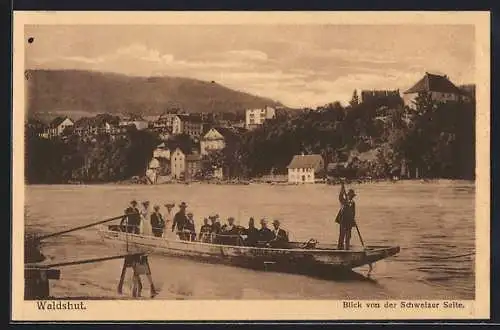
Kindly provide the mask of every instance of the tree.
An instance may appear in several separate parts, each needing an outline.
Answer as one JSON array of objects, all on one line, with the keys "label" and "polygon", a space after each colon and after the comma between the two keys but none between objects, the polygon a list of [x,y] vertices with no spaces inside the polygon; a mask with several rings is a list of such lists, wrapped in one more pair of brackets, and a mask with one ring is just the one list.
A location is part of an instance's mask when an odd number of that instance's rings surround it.
[{"label": "tree", "polygon": [[356,106],[360,103],[359,100],[358,94],[356,88],[353,92],[353,94],[351,99],[349,103],[352,106],[350,107],[354,107]]}]

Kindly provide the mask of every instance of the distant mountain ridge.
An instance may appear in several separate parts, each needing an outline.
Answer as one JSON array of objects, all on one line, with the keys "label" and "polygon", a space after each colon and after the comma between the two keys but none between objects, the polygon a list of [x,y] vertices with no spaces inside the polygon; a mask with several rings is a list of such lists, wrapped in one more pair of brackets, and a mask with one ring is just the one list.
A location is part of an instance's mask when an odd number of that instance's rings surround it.
[{"label": "distant mountain ridge", "polygon": [[153,115],[160,114],[169,109],[179,108],[189,112],[242,112],[246,109],[267,106],[281,106],[280,102],[231,89],[216,83],[187,78],[166,76],[146,77],[129,76],[115,73],[77,70],[28,70],[26,74],[28,78],[27,85],[27,113],[31,115],[39,113],[56,112],[68,114],[80,112],[93,113],[135,113],[145,115]]}]

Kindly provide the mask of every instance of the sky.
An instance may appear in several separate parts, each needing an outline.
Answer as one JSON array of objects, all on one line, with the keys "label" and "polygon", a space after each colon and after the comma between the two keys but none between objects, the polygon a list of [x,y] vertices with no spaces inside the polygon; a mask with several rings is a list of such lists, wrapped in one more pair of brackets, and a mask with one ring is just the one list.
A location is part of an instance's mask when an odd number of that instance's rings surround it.
[{"label": "sky", "polygon": [[354,90],[375,89],[399,89],[403,91],[410,87],[427,72],[446,74],[455,84],[474,83],[475,59],[474,25],[215,25],[105,25],[27,25],[25,29],[25,39],[34,38],[32,43],[25,42],[25,63],[27,69],[76,69],[112,72],[138,76],[177,76],[217,82],[230,88],[277,100],[290,107],[314,107],[337,101],[348,102]]}]

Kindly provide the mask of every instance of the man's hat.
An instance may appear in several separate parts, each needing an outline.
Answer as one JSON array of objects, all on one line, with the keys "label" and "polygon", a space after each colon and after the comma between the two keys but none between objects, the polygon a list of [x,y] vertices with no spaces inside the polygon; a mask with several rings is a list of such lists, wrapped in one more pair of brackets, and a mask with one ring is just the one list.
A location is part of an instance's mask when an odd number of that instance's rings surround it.
[{"label": "man's hat", "polygon": [[193,216],[193,213],[192,212],[188,212],[187,215],[189,216]]},{"label": "man's hat", "polygon": [[154,210],[159,210],[160,208],[160,206],[159,205],[155,205],[154,208]]},{"label": "man's hat", "polygon": [[163,205],[166,207],[171,208],[173,208],[175,205],[175,203],[169,202]]},{"label": "man's hat", "polygon": [[228,217],[228,222],[231,221],[235,221],[235,218],[233,217]]},{"label": "man's hat", "polygon": [[354,196],[352,197],[356,196],[356,195],[353,189],[349,189],[347,194],[349,195],[347,196]]},{"label": "man's hat", "polygon": [[137,205],[137,201],[136,200],[132,200],[130,203],[130,204],[134,204]]},{"label": "man's hat", "polygon": [[280,221],[276,219],[275,220],[274,219],[272,223],[274,224],[276,224],[280,225]]},{"label": "man's hat", "polygon": [[149,201],[145,201],[141,204],[145,205],[149,205],[151,203]]},{"label": "man's hat", "polygon": [[179,207],[181,207],[182,209],[182,207],[186,208],[187,206],[188,205],[184,202],[183,201],[180,205],[179,203]]}]

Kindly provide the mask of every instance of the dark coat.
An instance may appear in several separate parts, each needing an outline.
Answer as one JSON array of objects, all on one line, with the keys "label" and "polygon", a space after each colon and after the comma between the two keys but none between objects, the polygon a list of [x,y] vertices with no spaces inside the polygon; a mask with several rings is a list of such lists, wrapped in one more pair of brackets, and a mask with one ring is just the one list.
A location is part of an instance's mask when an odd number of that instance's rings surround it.
[{"label": "dark coat", "polygon": [[151,214],[150,219],[151,224],[153,233],[154,232],[163,232],[165,224],[165,222],[162,215],[160,213],[156,213],[156,212]]},{"label": "dark coat", "polygon": [[268,242],[274,239],[274,235],[272,231],[268,228],[261,228],[259,231],[259,236],[258,241]]},{"label": "dark coat", "polygon": [[219,234],[221,231],[221,227],[220,222],[215,222],[211,225],[212,233],[217,234]]},{"label": "dark coat", "polygon": [[122,223],[123,225],[126,219],[128,224],[130,226],[139,226],[141,219],[139,209],[135,207],[128,207],[123,213],[127,215],[122,219]]},{"label": "dark coat", "polygon": [[259,239],[259,231],[257,228],[253,227],[249,227],[243,231],[243,234],[248,236],[247,237],[245,243],[250,246],[255,245]]},{"label": "dark coat", "polygon": [[186,225],[188,221],[186,214],[180,211],[176,213],[174,217],[172,227],[172,231],[174,231],[177,226],[177,228],[178,231],[182,231]]},{"label": "dark coat", "polygon": [[288,242],[288,236],[285,230],[279,228],[277,234],[274,233],[274,230],[273,232],[275,242],[276,241],[284,242]]}]

